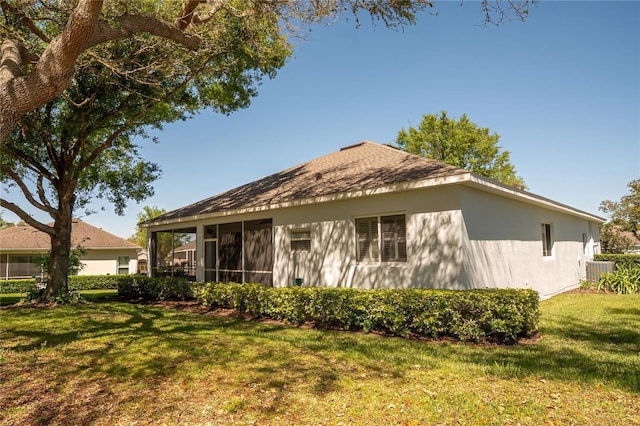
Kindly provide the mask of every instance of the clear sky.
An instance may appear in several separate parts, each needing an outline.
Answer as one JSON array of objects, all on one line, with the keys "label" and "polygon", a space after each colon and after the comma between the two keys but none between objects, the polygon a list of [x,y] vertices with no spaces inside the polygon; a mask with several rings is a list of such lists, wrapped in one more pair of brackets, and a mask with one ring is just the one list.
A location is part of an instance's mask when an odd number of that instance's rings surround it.
[{"label": "clear sky", "polygon": [[[155,195],[140,204],[131,203],[123,217],[114,214],[112,207],[82,219],[124,238],[135,232],[136,216],[144,205],[155,205],[169,211],[364,140],[393,144],[399,130],[419,123],[422,115],[447,110],[450,116],[459,117],[465,112],[471,120],[500,134],[500,145],[511,153],[511,160],[532,192],[598,215],[598,206],[603,199],[617,200],[628,191],[626,184],[640,175],[640,1],[613,2],[543,1],[531,9],[527,22],[507,22],[500,26],[484,26],[479,3],[474,1],[437,3],[437,16],[420,14],[417,25],[398,32],[364,21],[358,30],[353,21],[314,28],[307,41],[298,41],[294,55],[273,80],[265,81],[249,108],[227,116],[205,111],[189,121],[168,125],[159,135],[160,143],[143,142],[143,156],[161,165],[164,175],[155,183]],[[14,215],[4,211],[4,219],[18,221]]]}]

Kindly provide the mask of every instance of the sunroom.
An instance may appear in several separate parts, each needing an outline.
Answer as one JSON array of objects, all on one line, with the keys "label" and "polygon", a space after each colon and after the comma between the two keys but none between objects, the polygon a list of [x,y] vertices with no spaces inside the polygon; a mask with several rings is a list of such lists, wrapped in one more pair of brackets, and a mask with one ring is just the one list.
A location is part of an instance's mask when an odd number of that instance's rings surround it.
[{"label": "sunroom", "polygon": [[[150,260],[152,276],[185,277],[193,281],[218,282],[247,282],[260,283],[266,286],[273,286],[273,225],[272,218],[224,223],[200,224],[194,227],[180,228],[150,232]],[[200,257],[198,253],[205,254]]]}]

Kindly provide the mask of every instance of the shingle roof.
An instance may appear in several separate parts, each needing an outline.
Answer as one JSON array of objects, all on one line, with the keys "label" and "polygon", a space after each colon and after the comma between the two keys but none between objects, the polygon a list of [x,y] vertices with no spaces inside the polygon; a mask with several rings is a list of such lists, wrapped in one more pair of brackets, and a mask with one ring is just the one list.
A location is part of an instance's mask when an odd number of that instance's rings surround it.
[{"label": "shingle roof", "polygon": [[[72,247],[81,246],[86,249],[111,249],[122,248],[135,249],[140,247],[133,243],[91,225],[78,219],[73,219],[72,228]],[[0,230],[0,251],[11,250],[50,250],[50,237],[46,234],[30,226],[16,226]]]},{"label": "shingle roof", "polygon": [[407,153],[389,145],[384,145],[367,141],[359,143],[269,176],[170,212],[146,222],[147,225],[184,217],[214,213],[228,210],[249,208],[357,190],[373,188],[427,178],[444,177],[468,172],[446,164]]}]

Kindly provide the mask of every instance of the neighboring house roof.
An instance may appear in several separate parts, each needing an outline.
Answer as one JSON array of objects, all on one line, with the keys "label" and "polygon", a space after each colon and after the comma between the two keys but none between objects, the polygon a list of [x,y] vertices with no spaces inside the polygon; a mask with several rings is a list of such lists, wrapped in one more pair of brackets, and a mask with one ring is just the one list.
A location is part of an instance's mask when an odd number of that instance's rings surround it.
[{"label": "neighboring house roof", "polygon": [[173,251],[177,253],[178,252],[184,252],[189,251],[196,250],[196,239],[192,241],[187,243],[181,246],[175,248]]},{"label": "neighboring house roof", "polygon": [[[74,217],[72,224],[71,245],[74,247],[80,246],[88,250],[97,249],[141,249],[137,245],[103,230],[95,227]],[[0,251],[12,251],[16,250],[25,251],[41,251],[50,249],[50,237],[45,233],[30,226],[15,226],[0,230]]]},{"label": "neighboring house roof", "polygon": [[629,239],[634,246],[640,246],[640,240],[634,232],[630,231],[618,231],[621,235]]},{"label": "neighboring house roof", "polygon": [[397,148],[368,141],[364,141],[310,161],[159,216],[140,224],[147,226],[173,223],[177,220],[198,219],[251,211],[256,211],[349,198],[448,184],[462,183],[530,203],[540,204],[600,222],[604,219],[519,189],[471,173],[465,170],[444,163],[407,153]]}]

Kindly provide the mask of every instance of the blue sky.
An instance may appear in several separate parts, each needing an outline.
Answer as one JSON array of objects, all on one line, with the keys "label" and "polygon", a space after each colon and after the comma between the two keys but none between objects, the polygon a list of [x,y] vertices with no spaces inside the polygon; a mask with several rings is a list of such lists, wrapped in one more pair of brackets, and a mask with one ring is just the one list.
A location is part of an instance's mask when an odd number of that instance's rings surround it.
[{"label": "blue sky", "polygon": [[[471,120],[500,134],[500,145],[511,153],[511,159],[532,192],[595,214],[602,199],[617,200],[628,191],[626,184],[640,175],[640,1],[565,2],[543,1],[531,9],[527,22],[507,22],[500,26],[483,26],[479,2],[440,2],[436,8],[438,15],[421,14],[416,25],[399,32],[365,22],[357,30],[353,21],[314,28],[307,41],[298,41],[294,55],[273,80],[265,81],[249,108],[224,117],[205,110],[189,121],[169,125],[159,134],[160,144],[144,142],[143,155],[162,166],[163,176],[155,185],[155,195],[140,204],[131,203],[124,217],[115,215],[110,208],[82,219],[124,238],[134,233],[137,213],[147,204],[172,210],[366,139],[381,143],[394,143],[399,130],[419,123],[422,115],[447,110],[450,116],[468,115]],[[5,211],[4,219],[18,221],[14,216]]]}]

